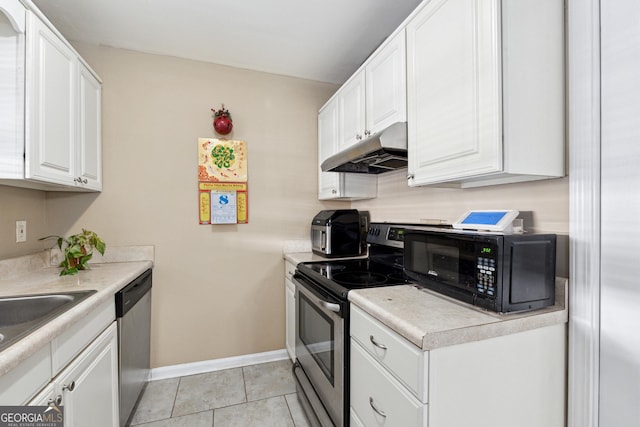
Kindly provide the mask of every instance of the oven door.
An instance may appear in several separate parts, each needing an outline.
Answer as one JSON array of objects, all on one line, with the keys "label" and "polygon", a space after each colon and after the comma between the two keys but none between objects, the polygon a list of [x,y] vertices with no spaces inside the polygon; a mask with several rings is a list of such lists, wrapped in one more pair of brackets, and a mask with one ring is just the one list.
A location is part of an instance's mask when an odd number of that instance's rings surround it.
[{"label": "oven door", "polygon": [[[317,396],[306,396],[311,401],[319,399],[322,403],[333,423],[328,425],[344,426],[344,388],[345,380],[344,375],[345,353],[345,321],[344,316],[349,304],[345,301],[339,301],[321,290],[308,279],[300,275],[294,275],[296,308],[296,356],[297,360],[312,386]],[[315,413],[318,419],[327,418],[322,414]],[[321,413],[323,408],[319,408]]]}]

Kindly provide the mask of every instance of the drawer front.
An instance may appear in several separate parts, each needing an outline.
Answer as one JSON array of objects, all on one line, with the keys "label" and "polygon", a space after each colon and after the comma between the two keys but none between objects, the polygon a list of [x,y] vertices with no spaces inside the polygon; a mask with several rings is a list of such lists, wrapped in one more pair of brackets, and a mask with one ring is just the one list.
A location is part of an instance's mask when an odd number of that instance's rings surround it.
[{"label": "drawer front", "polygon": [[285,278],[291,281],[293,280],[293,276],[295,272],[296,268],[295,264],[289,261],[285,261]]},{"label": "drawer front", "polygon": [[423,403],[428,403],[427,386],[428,352],[423,351],[354,305],[351,305],[351,335],[374,359],[385,367]]},{"label": "drawer front", "polygon": [[355,413],[355,417],[362,425],[369,426],[391,427],[395,426],[410,427],[424,426],[427,421],[427,405],[420,402],[384,368],[379,364],[356,342],[352,339],[351,354],[351,410]]},{"label": "drawer front", "polygon": [[52,362],[52,370],[55,377],[63,368],[115,320],[115,303],[113,298],[101,305],[85,318],[81,320],[51,342]]}]

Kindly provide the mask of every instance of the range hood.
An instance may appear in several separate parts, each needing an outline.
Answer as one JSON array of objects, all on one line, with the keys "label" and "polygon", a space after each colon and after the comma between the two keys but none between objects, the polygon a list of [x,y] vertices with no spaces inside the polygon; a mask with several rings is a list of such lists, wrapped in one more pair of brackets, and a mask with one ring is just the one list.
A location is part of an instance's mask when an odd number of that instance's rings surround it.
[{"label": "range hood", "polygon": [[407,167],[407,122],[397,122],[344,150],[326,159],[320,166],[323,171],[377,174]]}]

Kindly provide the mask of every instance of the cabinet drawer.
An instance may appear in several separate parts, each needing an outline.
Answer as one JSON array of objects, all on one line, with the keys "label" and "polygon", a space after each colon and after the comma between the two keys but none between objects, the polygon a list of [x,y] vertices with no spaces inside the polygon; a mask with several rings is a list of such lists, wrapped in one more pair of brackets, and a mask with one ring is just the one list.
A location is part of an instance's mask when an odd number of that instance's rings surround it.
[{"label": "cabinet drawer", "polygon": [[48,383],[51,379],[51,362],[50,345],[47,344],[23,361],[15,368],[4,375],[0,377],[0,405],[21,405],[26,403]]},{"label": "cabinet drawer", "polygon": [[356,417],[365,426],[391,426],[413,427],[424,426],[427,421],[427,405],[422,404],[379,364],[352,338],[351,343],[351,410],[355,412]]},{"label": "cabinet drawer", "polygon": [[385,367],[423,403],[428,403],[427,383],[428,353],[423,351],[354,305],[351,305],[351,335],[374,359]]},{"label": "cabinet drawer", "polygon": [[113,299],[110,299],[97,308],[85,318],[81,320],[51,342],[52,364],[53,375],[56,375],[95,338],[113,322],[115,318],[115,303]]}]

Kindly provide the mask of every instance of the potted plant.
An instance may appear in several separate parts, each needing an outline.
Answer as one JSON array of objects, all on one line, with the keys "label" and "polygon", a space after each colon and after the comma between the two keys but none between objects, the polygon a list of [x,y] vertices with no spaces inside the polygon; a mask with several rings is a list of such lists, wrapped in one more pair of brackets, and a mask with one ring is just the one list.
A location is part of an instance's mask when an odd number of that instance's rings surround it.
[{"label": "potted plant", "polygon": [[[57,244],[60,250],[64,251],[64,259],[59,265],[62,269],[60,276],[77,274],[79,270],[85,270],[89,268],[88,261],[92,258],[94,249],[104,256],[106,247],[106,243],[93,231],[82,229],[82,233],[71,235],[66,238],[55,235],[44,237],[38,240],[42,240],[54,237],[57,238]],[[63,250],[63,243],[65,246]]]}]

